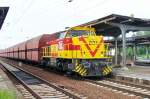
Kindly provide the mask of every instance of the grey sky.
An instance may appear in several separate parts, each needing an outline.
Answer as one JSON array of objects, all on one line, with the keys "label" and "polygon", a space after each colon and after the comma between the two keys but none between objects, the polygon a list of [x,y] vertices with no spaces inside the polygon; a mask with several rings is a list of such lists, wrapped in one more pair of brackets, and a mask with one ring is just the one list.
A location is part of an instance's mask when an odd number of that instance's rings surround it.
[{"label": "grey sky", "polygon": [[135,17],[143,18],[147,18],[150,19],[150,6],[149,8],[150,1],[148,0],[73,0],[73,2],[69,3],[68,0],[1,0],[0,2],[0,6],[10,6],[10,9],[7,16],[2,28],[0,32],[0,48],[4,48],[13,45],[41,34],[48,33],[50,34],[59,31],[64,30],[65,27],[78,25],[95,19],[100,18],[113,13],[117,14],[126,15],[130,16],[128,15],[134,14]]}]

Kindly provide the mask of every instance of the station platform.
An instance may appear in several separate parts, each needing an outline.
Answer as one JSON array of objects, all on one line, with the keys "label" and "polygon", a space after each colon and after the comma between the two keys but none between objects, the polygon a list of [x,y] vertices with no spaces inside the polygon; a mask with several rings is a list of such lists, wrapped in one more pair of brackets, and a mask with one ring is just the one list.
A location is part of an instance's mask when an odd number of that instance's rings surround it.
[{"label": "station platform", "polygon": [[[10,97],[12,97],[12,99],[24,99],[19,91],[17,90],[15,85],[13,85],[12,81],[11,81],[2,69],[0,67],[0,99],[6,97],[8,99]],[[9,95],[10,96],[5,96],[5,95]]]},{"label": "station platform", "polygon": [[127,67],[128,69],[129,70],[124,70],[120,68],[115,68],[113,69],[114,77],[115,79],[127,81],[139,84],[148,85],[150,85],[150,65],[149,67],[147,66],[131,66]]}]

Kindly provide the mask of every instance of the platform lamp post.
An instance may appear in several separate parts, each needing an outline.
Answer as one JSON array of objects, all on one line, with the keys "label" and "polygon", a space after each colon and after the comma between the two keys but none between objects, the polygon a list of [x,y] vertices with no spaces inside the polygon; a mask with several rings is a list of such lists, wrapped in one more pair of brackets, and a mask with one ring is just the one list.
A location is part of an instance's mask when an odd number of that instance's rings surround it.
[{"label": "platform lamp post", "polygon": [[118,37],[114,37],[115,41],[115,64],[117,67],[118,63],[118,39],[117,41]]}]

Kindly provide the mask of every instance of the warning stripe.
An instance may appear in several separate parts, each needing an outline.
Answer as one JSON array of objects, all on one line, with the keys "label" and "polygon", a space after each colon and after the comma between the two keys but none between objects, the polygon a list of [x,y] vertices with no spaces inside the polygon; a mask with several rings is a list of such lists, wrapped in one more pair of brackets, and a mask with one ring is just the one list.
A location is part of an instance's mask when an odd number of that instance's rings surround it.
[{"label": "warning stripe", "polygon": [[79,72],[82,68],[81,67],[77,69],[76,72]]},{"label": "warning stripe", "polygon": [[110,66],[108,66],[109,71],[111,72],[112,70]]},{"label": "warning stripe", "polygon": [[106,69],[105,69],[108,75],[109,71],[108,67],[107,66]]},{"label": "warning stripe", "polygon": [[76,70],[80,68],[79,64],[78,66],[75,67]]},{"label": "warning stripe", "polygon": [[103,75],[106,75],[106,73],[107,72],[103,71]]},{"label": "warning stripe", "polygon": [[76,65],[75,70],[73,70],[82,76],[86,76],[87,74],[87,70],[81,65]]},{"label": "warning stripe", "polygon": [[87,72],[86,68],[81,74],[83,76],[87,75],[86,70]]},{"label": "warning stripe", "polygon": [[107,67],[104,67],[103,72],[104,75],[107,75],[109,71],[108,72]]},{"label": "warning stripe", "polygon": [[86,69],[82,68],[79,72],[81,75],[82,73],[82,72]]},{"label": "warning stripe", "polygon": [[108,66],[107,66],[103,68],[103,75],[106,75],[110,73],[111,71],[112,73],[112,67]]},{"label": "warning stripe", "polygon": [[105,74],[107,73],[105,69],[107,67],[104,67],[103,70],[103,75],[107,75]]}]

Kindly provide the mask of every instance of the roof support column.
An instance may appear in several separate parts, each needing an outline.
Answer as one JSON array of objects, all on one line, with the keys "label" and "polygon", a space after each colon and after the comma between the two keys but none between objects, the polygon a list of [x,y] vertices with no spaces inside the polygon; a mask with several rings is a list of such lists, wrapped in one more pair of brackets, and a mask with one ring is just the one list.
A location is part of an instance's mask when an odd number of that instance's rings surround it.
[{"label": "roof support column", "polygon": [[149,59],[149,56],[148,45],[146,45],[146,58]]},{"label": "roof support column", "polygon": [[133,60],[135,63],[136,59],[136,44],[134,42],[133,49],[133,53],[134,57]]},{"label": "roof support column", "polygon": [[126,64],[126,30],[127,30],[125,26],[124,25],[120,25],[120,27],[122,35],[122,66],[124,66],[125,68]]},{"label": "roof support column", "polygon": [[117,37],[115,37],[115,65],[118,65],[118,50],[117,47],[118,49],[117,45],[118,47],[117,41]]}]

